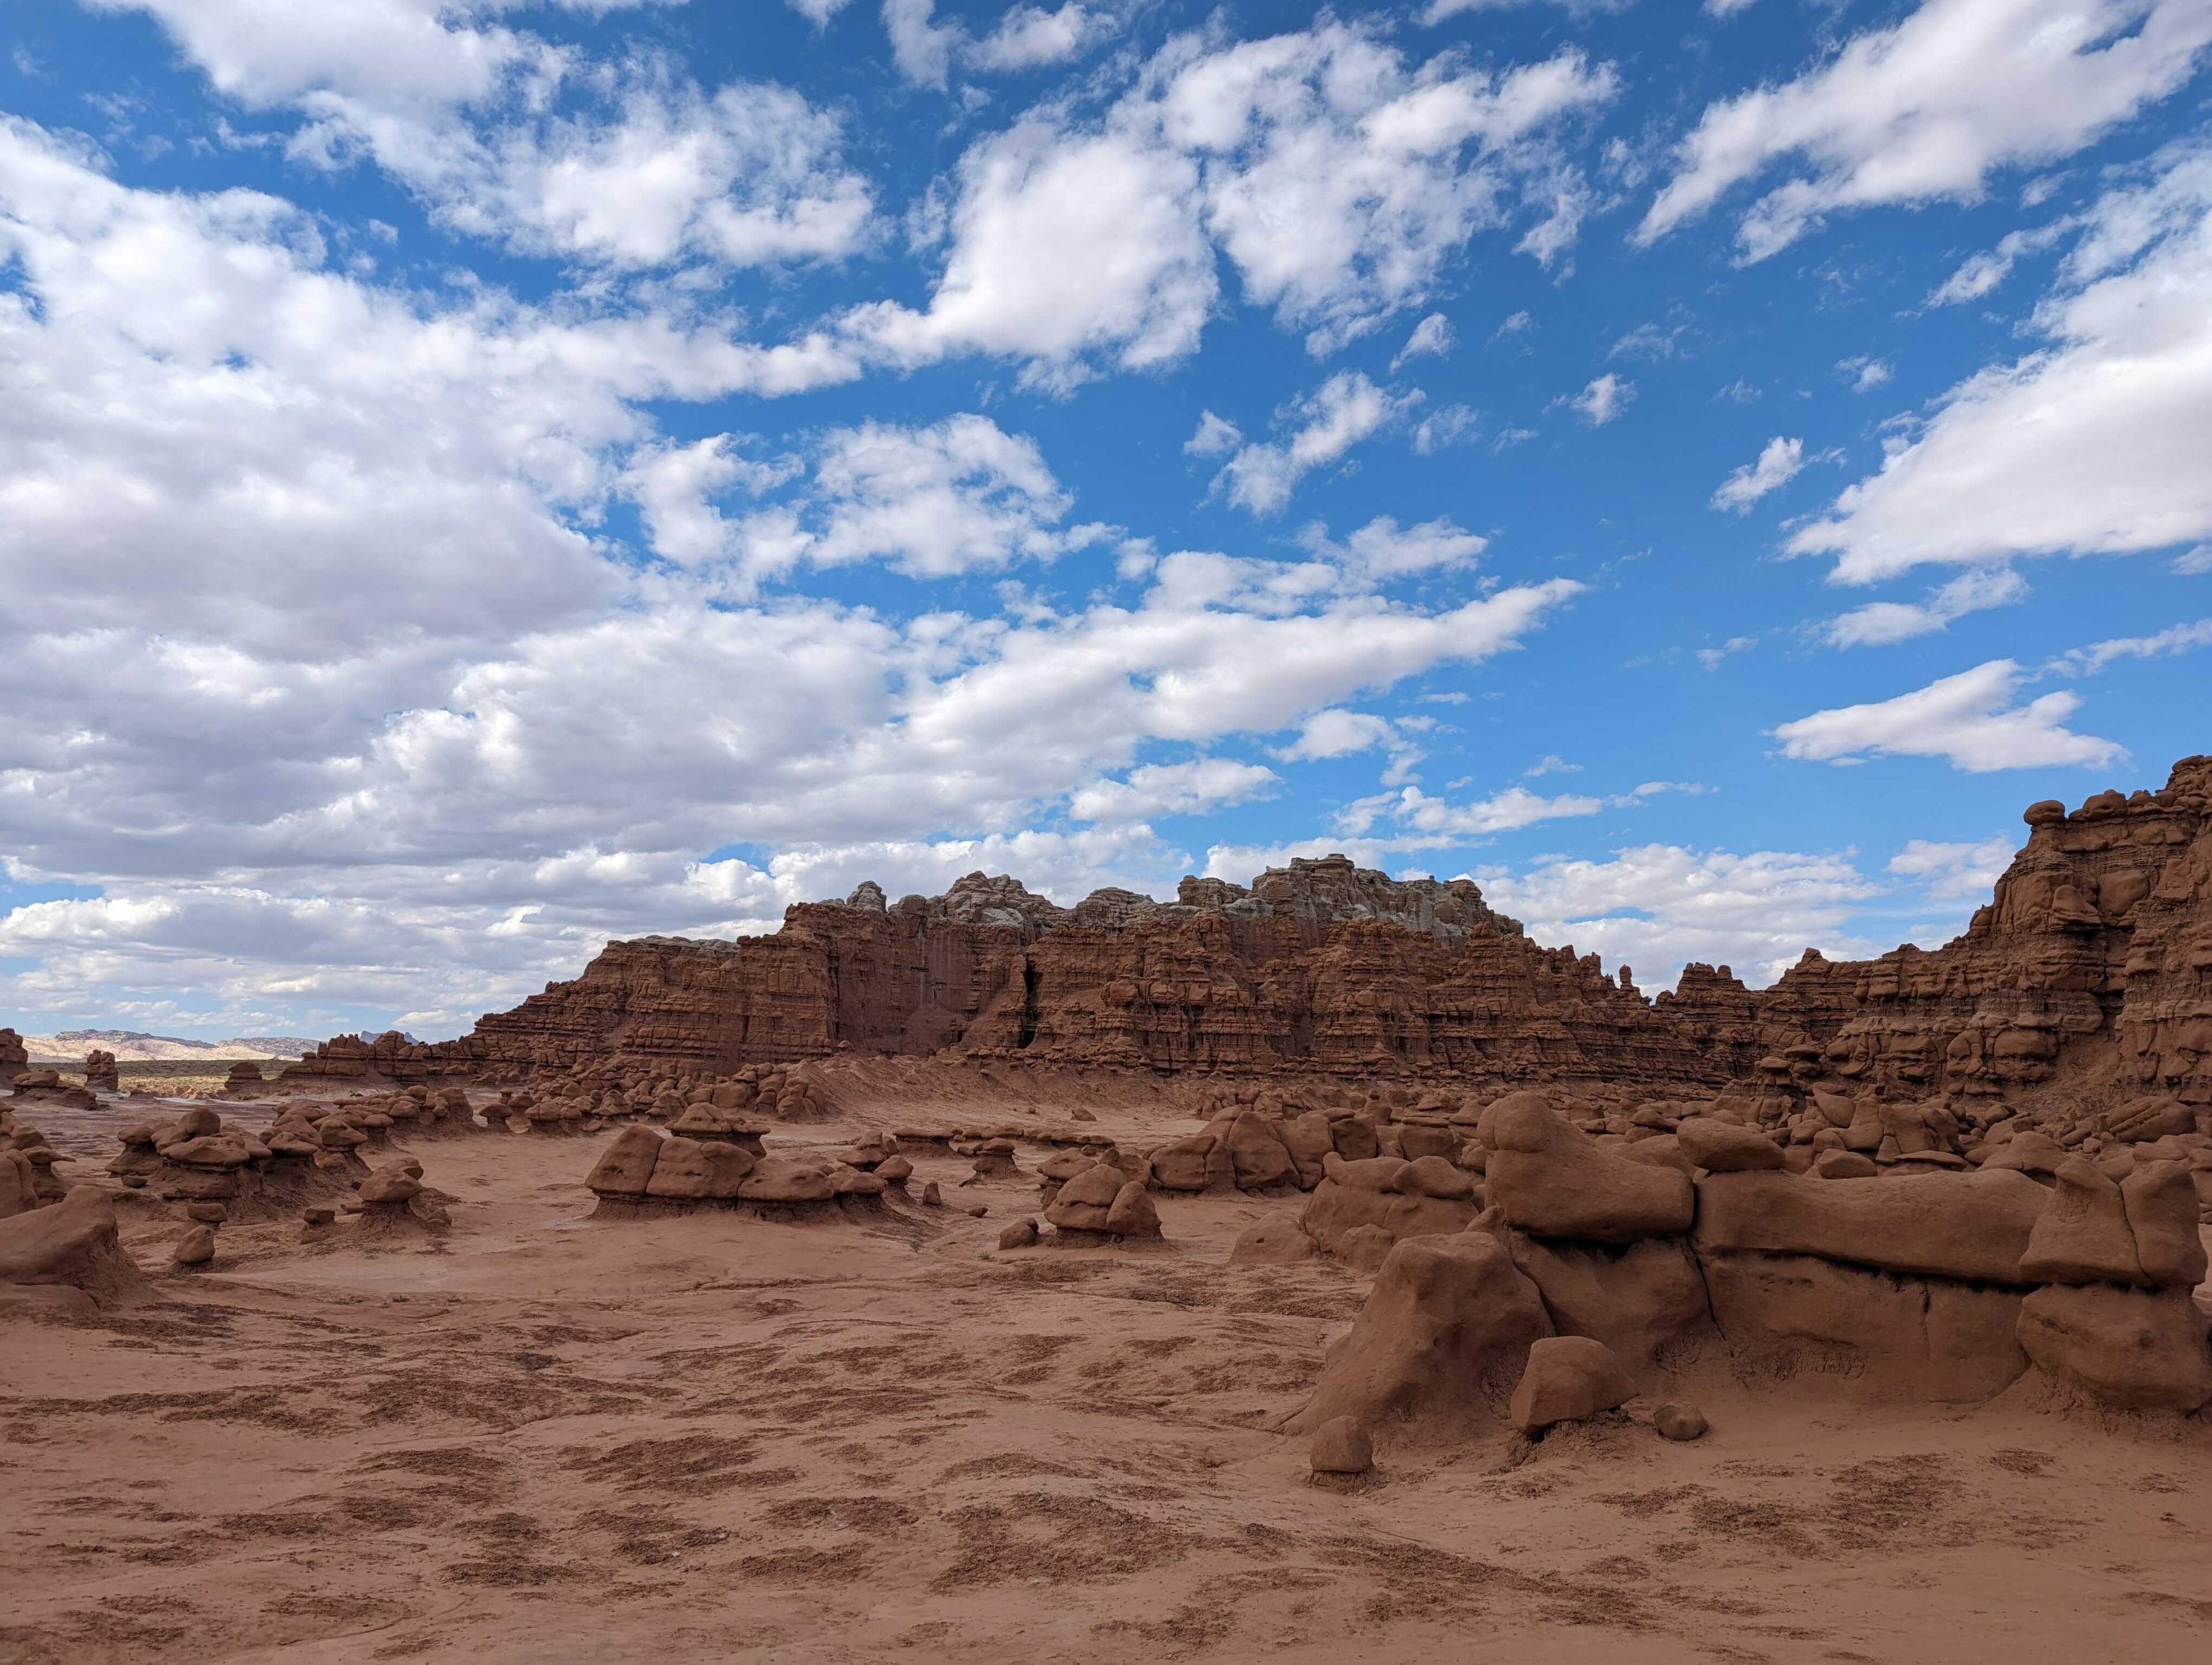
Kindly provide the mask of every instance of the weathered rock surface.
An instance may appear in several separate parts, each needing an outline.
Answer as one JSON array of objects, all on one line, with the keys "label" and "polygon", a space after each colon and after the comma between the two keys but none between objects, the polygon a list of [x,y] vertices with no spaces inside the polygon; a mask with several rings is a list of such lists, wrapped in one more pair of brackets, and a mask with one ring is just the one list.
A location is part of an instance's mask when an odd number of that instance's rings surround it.
[{"label": "weathered rock surface", "polygon": [[1286,1425],[1291,1432],[1310,1432],[1334,1418],[1350,1416],[1373,1427],[1411,1419],[1452,1425],[1487,1419],[1501,1411],[1526,1365],[1528,1346],[1553,1329],[1535,1286],[1516,1269],[1501,1242],[1484,1231],[1420,1237],[1397,1243],[1377,1272],[1374,1289],[1350,1333],[1332,1349],[1311,1399]]},{"label": "weathered rock surface", "polygon": [[1790,1176],[1750,1173],[1714,1174],[1698,1182],[1695,1238],[1701,1258],[1710,1250],[1755,1250],[1771,1254],[1807,1255],[1873,1268],[1998,1284],[2025,1283],[2021,1267],[2048,1194],[2021,1173],[1900,1176],[1868,1182],[1823,1183]]},{"label": "weathered rock surface", "polygon": [[2212,1401],[2212,1353],[2208,1353],[2204,1318],[2185,1291],[2133,1291],[2103,1285],[2044,1287],[2026,1297],[2018,1320],[2018,1340],[2028,1357],[2050,1374],[2108,1404],[2128,1409],[2190,1413]]},{"label": "weathered rock surface", "polygon": [[1527,1365],[1509,1403],[1509,1415],[1515,1427],[1524,1434],[1535,1433],[1562,1421],[1581,1420],[1622,1405],[1635,1391],[1631,1377],[1611,1350],[1600,1341],[1577,1334],[1539,1339],[1530,1346]]},{"label": "weathered rock surface", "polygon": [[1696,1207],[1691,1180],[1679,1170],[1634,1162],[1600,1146],[1560,1118],[1540,1093],[1526,1092],[1510,1096],[1492,1107],[1483,1119],[1483,1139],[1492,1151],[1487,1167],[1488,1194],[1512,1225],[1540,1236],[1617,1243],[1687,1232]]},{"label": "weathered rock surface", "polygon": [[0,1221],[0,1284],[61,1285],[80,1290],[100,1305],[114,1304],[143,1297],[149,1289],[143,1274],[121,1246],[114,1208],[103,1194],[90,1187],[75,1188],[54,1206],[34,1209]]}]

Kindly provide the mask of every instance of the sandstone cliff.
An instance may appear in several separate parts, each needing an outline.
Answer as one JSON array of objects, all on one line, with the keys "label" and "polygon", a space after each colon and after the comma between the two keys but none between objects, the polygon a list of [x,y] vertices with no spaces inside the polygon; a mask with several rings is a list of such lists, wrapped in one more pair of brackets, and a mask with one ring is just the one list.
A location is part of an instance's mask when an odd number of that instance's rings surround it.
[{"label": "sandstone cliff", "polygon": [[1589,956],[1534,944],[1468,881],[1395,881],[1336,855],[1269,870],[1248,886],[1187,878],[1172,902],[1107,890],[1064,909],[1008,878],[971,874],[939,897],[886,898],[870,884],[843,902],[795,905],[776,935],[723,943],[652,937],[611,944],[577,977],[480,1022],[469,1038],[434,1047],[331,1042],[301,1073],[517,1073],[612,1059],[707,1071],[853,1050],[1152,1070],[1307,1070],[1342,1074],[1419,1073],[1473,1081],[1594,1080],[1688,1091],[1785,1075],[1834,1074],[1895,1097],[2043,1097],[2111,1088],[2212,1103],[2212,757],[2183,760],[2160,793],[2100,793],[2070,815],[2056,801],[2031,807],[2027,842],[1962,937],[1933,952],[1906,945],[1869,963],[1832,962],[1811,951],[1770,989],[1753,991],[1723,968],[1694,964],[1654,1002]]}]

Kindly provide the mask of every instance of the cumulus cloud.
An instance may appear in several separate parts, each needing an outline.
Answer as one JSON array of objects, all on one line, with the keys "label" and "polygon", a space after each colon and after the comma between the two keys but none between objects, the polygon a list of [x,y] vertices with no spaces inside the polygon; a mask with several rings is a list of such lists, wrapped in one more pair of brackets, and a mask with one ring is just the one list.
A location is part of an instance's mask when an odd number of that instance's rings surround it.
[{"label": "cumulus cloud", "polygon": [[2212,430],[2212,152],[2200,148],[2166,153],[2150,180],[2108,191],[2087,215],[2054,290],[2035,311],[2033,327],[2049,344],[2012,362],[1987,368],[1951,389],[1914,440],[1893,450],[1881,471],[1845,489],[1826,517],[1801,529],[1787,545],[1793,552],[1834,554],[1836,578],[1844,582],[1872,582],[1924,562],[1984,562],[2014,555],[2121,553],[2164,548],[2212,535],[2212,471],[2203,467],[2202,435]]},{"label": "cumulus cloud", "polygon": [[1889,872],[1921,880],[1930,897],[1942,900],[1986,899],[2015,854],[2013,840],[1999,836],[1976,842],[1949,842],[1912,839],[1886,866]]},{"label": "cumulus cloud", "polygon": [[1011,6],[991,33],[977,39],[958,22],[936,21],[934,0],[884,0],[882,15],[899,76],[912,84],[943,89],[955,65],[974,72],[1010,72],[1039,68],[1071,60],[1113,27],[1105,11],[1070,1],[1051,11],[1030,3]]},{"label": "cumulus cloud", "polygon": [[1488,540],[1443,518],[1402,528],[1393,516],[1378,516],[1352,532],[1341,545],[1330,542],[1321,527],[1310,527],[1302,540],[1317,555],[1336,562],[1356,582],[1370,586],[1421,574],[1462,568],[1474,562],[1487,547]]},{"label": "cumulus cloud", "polygon": [[1862,606],[1829,621],[1823,632],[1827,645],[1840,647],[1885,645],[1946,629],[1950,623],[1970,613],[2024,601],[2029,592],[2027,583],[2008,568],[1969,572],[1931,592],[1925,601],[1918,603],[1880,602]]},{"label": "cumulus cloud", "polygon": [[1778,726],[1773,732],[1790,758],[1844,763],[1862,763],[1869,755],[1942,757],[1960,770],[1976,772],[2051,765],[2109,763],[2125,755],[2112,741],[2070,732],[2063,724],[2081,705],[2080,696],[2063,690],[2018,703],[2024,674],[2017,662],[2000,659],[1886,701],[1825,710]]},{"label": "cumulus cloud", "polygon": [[2067,155],[2186,83],[2212,39],[2212,15],[2197,0],[1927,0],[1899,23],[1857,34],[1832,58],[1796,79],[1711,105],[1679,149],[1673,176],[1651,204],[1636,234],[1646,244],[1711,210],[1728,191],[1795,156],[1806,170],[1759,197],[1738,224],[1741,258],[1759,261],[1788,246],[1829,214],[1880,204],[1976,199],[1996,168]]},{"label": "cumulus cloud", "polygon": [[1686,961],[1726,963],[1754,987],[1771,982],[1811,945],[1838,957],[1870,956],[1884,948],[1846,932],[1855,906],[1881,890],[1842,854],[1766,851],[1741,854],[1655,844],[1620,850],[1608,860],[1554,857],[1522,872],[1485,866],[1474,873],[1492,904],[1522,920],[1539,942],[1567,943],[1636,967],[1639,982],[1647,987],[1669,985]]},{"label": "cumulus cloud", "polygon": [[1586,423],[1592,427],[1601,427],[1618,418],[1635,396],[1635,386],[1610,372],[1592,380],[1579,393],[1554,401],[1577,411]]},{"label": "cumulus cloud", "polygon": [[1077,790],[1069,799],[1071,817],[1082,822],[1135,822],[1159,816],[1201,812],[1265,795],[1279,782],[1279,776],[1266,767],[1231,759],[1206,757],[1175,764],[1147,765],[1131,770],[1124,780],[1101,779]]},{"label": "cumulus cloud", "polygon": [[[431,1033],[574,969],[609,933],[761,928],[842,850],[959,872],[1029,852],[1068,881],[1158,871],[1176,858],[1134,821],[1099,822],[1096,839],[1034,826],[1080,792],[1191,796],[1261,781],[1252,763],[1171,785],[1135,766],[1144,748],[1267,736],[1442,665],[1481,662],[1529,640],[1580,588],[1567,580],[1507,586],[1462,605],[1419,607],[1376,592],[1382,568],[1472,558],[1471,536],[1448,523],[1364,527],[1356,555],[1279,564],[1183,551],[1146,562],[1136,602],[891,617],[803,596],[741,605],[716,569],[758,535],[763,495],[787,510],[798,560],[880,560],[919,574],[987,569],[1065,547],[1069,497],[1033,442],[977,416],[819,429],[787,454],[736,434],[672,440],[656,425],[660,407],[775,382],[775,361],[651,313],[541,311],[483,289],[439,303],[329,267],[313,223],[272,197],[134,191],[33,126],[0,125],[0,580],[12,603],[0,626],[0,821],[15,884],[65,881],[103,894],[15,908],[0,928],[17,1000],[34,1010],[152,1003],[191,983],[225,1012],[401,1012]],[[636,501],[653,562],[608,539],[603,516],[617,495]],[[732,845],[778,852],[767,866],[702,855]]]},{"label": "cumulus cloud", "polygon": [[1711,501],[1713,507],[1746,513],[1756,501],[1793,479],[1804,467],[1802,441],[1799,439],[1778,436],[1769,441],[1753,463],[1737,467],[1714,493]]},{"label": "cumulus cloud", "polygon": [[1148,110],[1123,106],[1089,130],[1034,114],[970,148],[957,163],[948,223],[951,248],[927,306],[917,310],[890,301],[867,304],[848,316],[846,331],[897,364],[913,367],[964,351],[1022,359],[1034,381],[1064,387],[1104,364],[1139,370],[1181,358],[1194,349],[1218,293],[1212,248],[1195,212],[1200,173],[1192,160],[1163,142]]},{"label": "cumulus cloud", "polygon": [[1306,761],[1339,758],[1390,744],[1396,739],[1396,731],[1389,720],[1376,714],[1331,708],[1315,714],[1305,721],[1295,740],[1276,754],[1287,761]]},{"label": "cumulus cloud", "polygon": [[1236,424],[1207,410],[1202,411],[1198,425],[1182,447],[1185,454],[1206,458],[1224,455],[1235,450],[1242,442],[1242,433]]},{"label": "cumulus cloud", "polygon": [[1232,455],[1213,483],[1231,503],[1260,515],[1270,514],[1285,507],[1300,479],[1315,469],[1340,459],[1352,447],[1397,417],[1413,401],[1412,397],[1390,394],[1358,372],[1341,372],[1278,414],[1275,425],[1285,435],[1276,441],[1246,443]]},{"label": "cumulus cloud", "polygon": [[881,301],[851,310],[842,329],[868,352],[904,367],[972,352],[1017,359],[1030,384],[1064,390],[1106,368],[1151,368],[1189,355],[1218,301],[1218,254],[1226,254],[1247,299],[1324,353],[1425,301],[1446,264],[1479,231],[1500,228],[1573,170],[1558,140],[1562,125],[1614,95],[1617,77],[1572,52],[1498,73],[1468,70],[1449,56],[1414,65],[1373,30],[1325,20],[1309,30],[1224,46],[1207,33],[1176,37],[1140,68],[1134,84],[1095,114],[1080,100],[1038,108],[963,154],[945,192],[945,262],[924,306]]},{"label": "cumulus cloud", "polygon": [[631,58],[587,67],[575,52],[488,20],[497,9],[436,6],[413,0],[356,0],[288,11],[277,24],[260,0],[84,0],[96,9],[150,12],[222,94],[255,111],[293,110],[301,120],[287,142],[293,157],[333,168],[364,155],[413,191],[434,215],[459,231],[504,240],[519,249],[632,268],[696,258],[740,265],[844,257],[866,240],[874,213],[867,181],[843,163],[841,123],[789,89],[768,82],[735,82],[708,93],[654,58]]}]

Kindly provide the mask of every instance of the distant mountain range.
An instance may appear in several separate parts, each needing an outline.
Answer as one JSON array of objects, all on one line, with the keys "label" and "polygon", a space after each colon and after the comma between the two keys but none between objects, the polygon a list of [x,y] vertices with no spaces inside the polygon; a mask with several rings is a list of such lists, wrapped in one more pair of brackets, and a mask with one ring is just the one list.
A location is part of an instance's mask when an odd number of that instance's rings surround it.
[{"label": "distant mountain range", "polygon": [[112,1052],[118,1062],[202,1060],[211,1058],[245,1059],[294,1059],[313,1051],[318,1042],[294,1036],[243,1036],[211,1042],[117,1030],[71,1030],[48,1035],[26,1035],[21,1037],[32,1060],[81,1063],[88,1051],[96,1048]]}]

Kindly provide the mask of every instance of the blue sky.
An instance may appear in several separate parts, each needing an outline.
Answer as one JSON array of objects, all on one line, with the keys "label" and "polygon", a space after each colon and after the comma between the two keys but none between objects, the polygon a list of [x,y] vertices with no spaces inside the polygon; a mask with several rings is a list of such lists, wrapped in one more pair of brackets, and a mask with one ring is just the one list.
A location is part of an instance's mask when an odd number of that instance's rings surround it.
[{"label": "blue sky", "polygon": [[1397,873],[1474,874],[1498,906],[1659,987],[1696,957],[1766,981],[1808,945],[1852,956],[1955,933],[2019,841],[2028,800],[2160,784],[2172,759],[2212,745],[2212,0],[1931,0],[1926,4],[1195,6],[1128,0],[1062,3],[60,0],[16,15],[0,73],[0,1021],[29,1031],[109,1023],[209,1036],[387,1024],[444,1035],[580,966],[607,936],[772,929],[790,902],[1007,870],[1063,901],[1339,849]]}]

